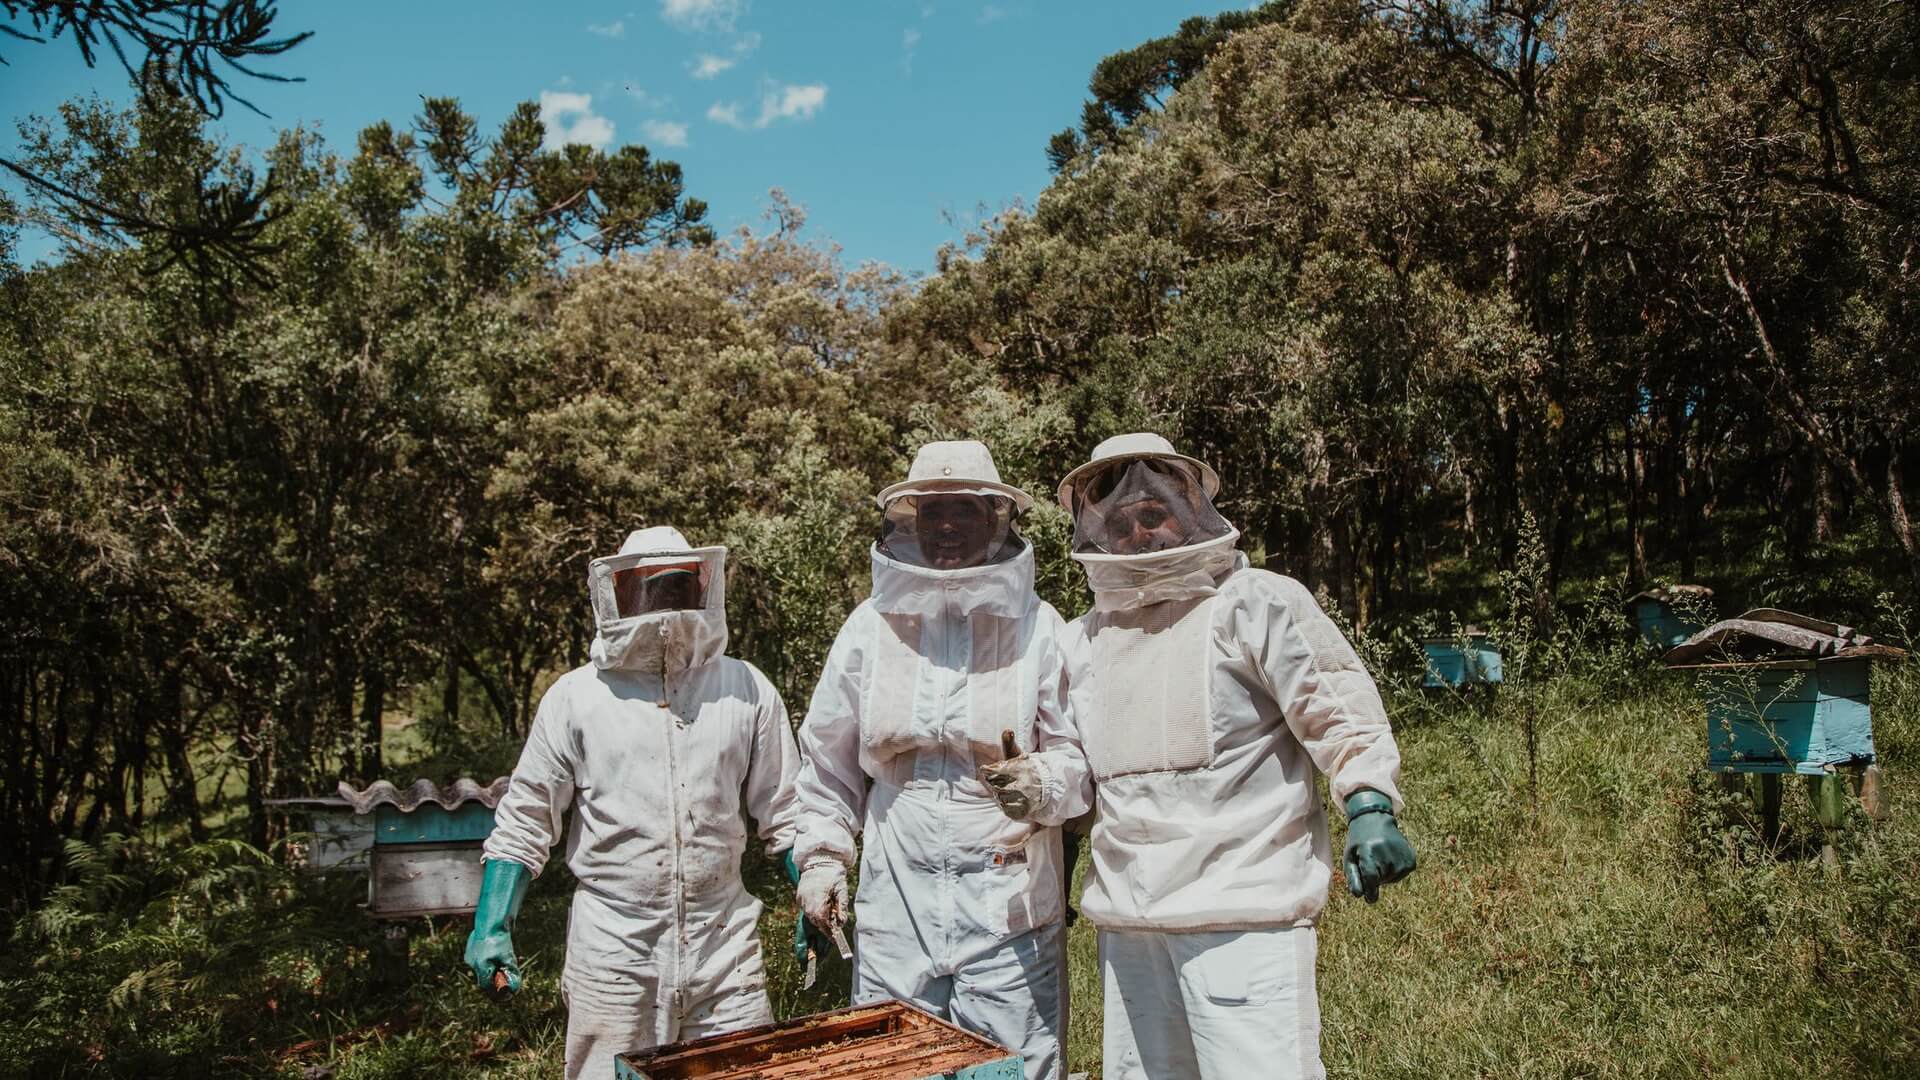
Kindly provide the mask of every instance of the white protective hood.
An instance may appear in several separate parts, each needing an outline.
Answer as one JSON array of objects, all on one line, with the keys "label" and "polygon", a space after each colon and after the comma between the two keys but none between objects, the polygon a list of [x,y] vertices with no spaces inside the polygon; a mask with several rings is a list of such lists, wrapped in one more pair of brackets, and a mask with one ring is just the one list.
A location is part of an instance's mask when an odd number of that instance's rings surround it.
[{"label": "white protective hood", "polygon": [[1000,562],[954,570],[937,570],[890,558],[875,544],[870,549],[872,564],[872,604],[882,615],[915,615],[920,616],[985,614],[1014,619],[1026,617],[1038,600],[1034,587],[1034,552],[1031,544],[1022,539],[1020,552]]},{"label": "white protective hood", "polygon": [[[691,548],[676,528],[658,526],[631,532],[616,555],[595,559],[589,564],[588,575],[597,632],[589,654],[596,668],[653,671],[673,676],[723,657],[729,640],[725,612],[725,546]],[[702,604],[699,610],[660,611],[621,619],[614,597],[614,574],[633,567],[698,561],[702,586]]]},{"label": "white protective hood", "polygon": [[1229,575],[1249,564],[1235,546],[1241,533],[1232,529],[1224,535],[1195,544],[1152,553],[1129,555],[1075,552],[1071,557],[1084,567],[1097,611],[1115,611],[1173,600],[1190,599],[1213,595]]}]

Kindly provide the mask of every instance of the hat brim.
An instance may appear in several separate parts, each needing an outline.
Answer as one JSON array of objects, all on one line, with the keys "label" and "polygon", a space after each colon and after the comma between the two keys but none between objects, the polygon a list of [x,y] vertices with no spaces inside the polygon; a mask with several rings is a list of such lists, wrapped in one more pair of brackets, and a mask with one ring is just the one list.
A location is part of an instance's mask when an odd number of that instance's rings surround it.
[{"label": "hat brim", "polygon": [[1201,460],[1176,452],[1152,451],[1116,454],[1091,460],[1070,471],[1062,480],[1056,490],[1056,497],[1061,506],[1071,513],[1073,508],[1069,494],[1077,482],[1096,471],[1127,461],[1145,459],[1176,461],[1194,467],[1199,473],[1203,490],[1210,500],[1216,497],[1220,487],[1219,477],[1213,468]]},{"label": "hat brim", "polygon": [[1005,497],[1014,502],[1017,513],[1026,513],[1035,501],[1028,493],[1009,485],[980,479],[960,478],[928,478],[898,482],[883,489],[876,495],[876,502],[883,510],[893,500],[905,495],[970,494]]}]

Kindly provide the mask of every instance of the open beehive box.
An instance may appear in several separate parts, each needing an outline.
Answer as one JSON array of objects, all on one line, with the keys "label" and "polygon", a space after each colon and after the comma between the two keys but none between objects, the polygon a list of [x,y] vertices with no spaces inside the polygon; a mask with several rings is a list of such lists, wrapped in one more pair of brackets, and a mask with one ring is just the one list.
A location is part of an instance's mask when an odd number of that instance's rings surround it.
[{"label": "open beehive box", "polygon": [[888,1001],[813,1015],[783,1023],[682,1042],[616,1057],[616,1076],[623,1080],[801,1080],[932,1080],[1021,1080],[1022,1060],[1016,1053],[901,1002]]}]

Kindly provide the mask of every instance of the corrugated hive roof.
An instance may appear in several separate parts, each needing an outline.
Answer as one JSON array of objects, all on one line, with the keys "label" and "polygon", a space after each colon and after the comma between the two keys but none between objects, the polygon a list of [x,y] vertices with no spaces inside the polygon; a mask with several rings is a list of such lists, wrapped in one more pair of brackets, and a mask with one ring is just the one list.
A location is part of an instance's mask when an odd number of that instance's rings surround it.
[{"label": "corrugated hive roof", "polygon": [[1874,645],[1871,638],[1858,632],[1855,628],[1777,609],[1759,608],[1709,626],[1666,653],[1663,661],[1670,667],[1715,662],[1824,659],[1851,657],[1904,657],[1902,649]]},{"label": "corrugated hive roof", "polygon": [[385,780],[377,781],[362,790],[355,789],[348,781],[341,781],[337,789],[339,794],[357,813],[364,814],[381,805],[392,805],[404,812],[411,812],[427,801],[450,810],[470,801],[477,801],[489,808],[495,808],[509,787],[509,777],[501,776],[484,786],[469,778],[461,778],[442,787],[423,777],[404,790]]}]

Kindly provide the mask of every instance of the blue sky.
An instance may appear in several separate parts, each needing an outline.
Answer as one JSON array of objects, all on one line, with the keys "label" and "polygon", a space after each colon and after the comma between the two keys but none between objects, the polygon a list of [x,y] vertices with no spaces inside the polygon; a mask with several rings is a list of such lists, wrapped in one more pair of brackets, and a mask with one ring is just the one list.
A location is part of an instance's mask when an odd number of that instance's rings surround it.
[{"label": "blue sky", "polygon": [[[1172,31],[1181,19],[1232,5],[1174,0],[1037,0],[805,3],[777,0],[627,0],[623,3],[529,4],[522,1],[282,0],[277,28],[315,31],[315,37],[267,66],[276,73],[304,76],[305,83],[235,82],[269,118],[233,106],[220,124],[229,141],[264,146],[275,129],[299,124],[319,128],[336,151],[350,153],[357,130],[378,119],[411,120],[423,95],[455,96],[489,130],[520,100],[544,101],[550,140],[637,143],[684,165],[688,193],[709,201],[712,223],[722,231],[759,222],[770,188],[781,187],[809,213],[809,235],[841,244],[849,264],[877,260],[910,272],[928,272],[939,244],[959,238],[966,225],[1018,198],[1030,202],[1048,182],[1044,149],[1050,134],[1076,121],[1092,67],[1104,55]],[[130,95],[116,61],[88,70],[69,40],[39,45],[0,38],[0,101],[6,102],[0,146],[17,144],[13,121],[91,91],[124,102]],[[30,261],[53,251],[46,238],[25,236],[22,255]]]}]

